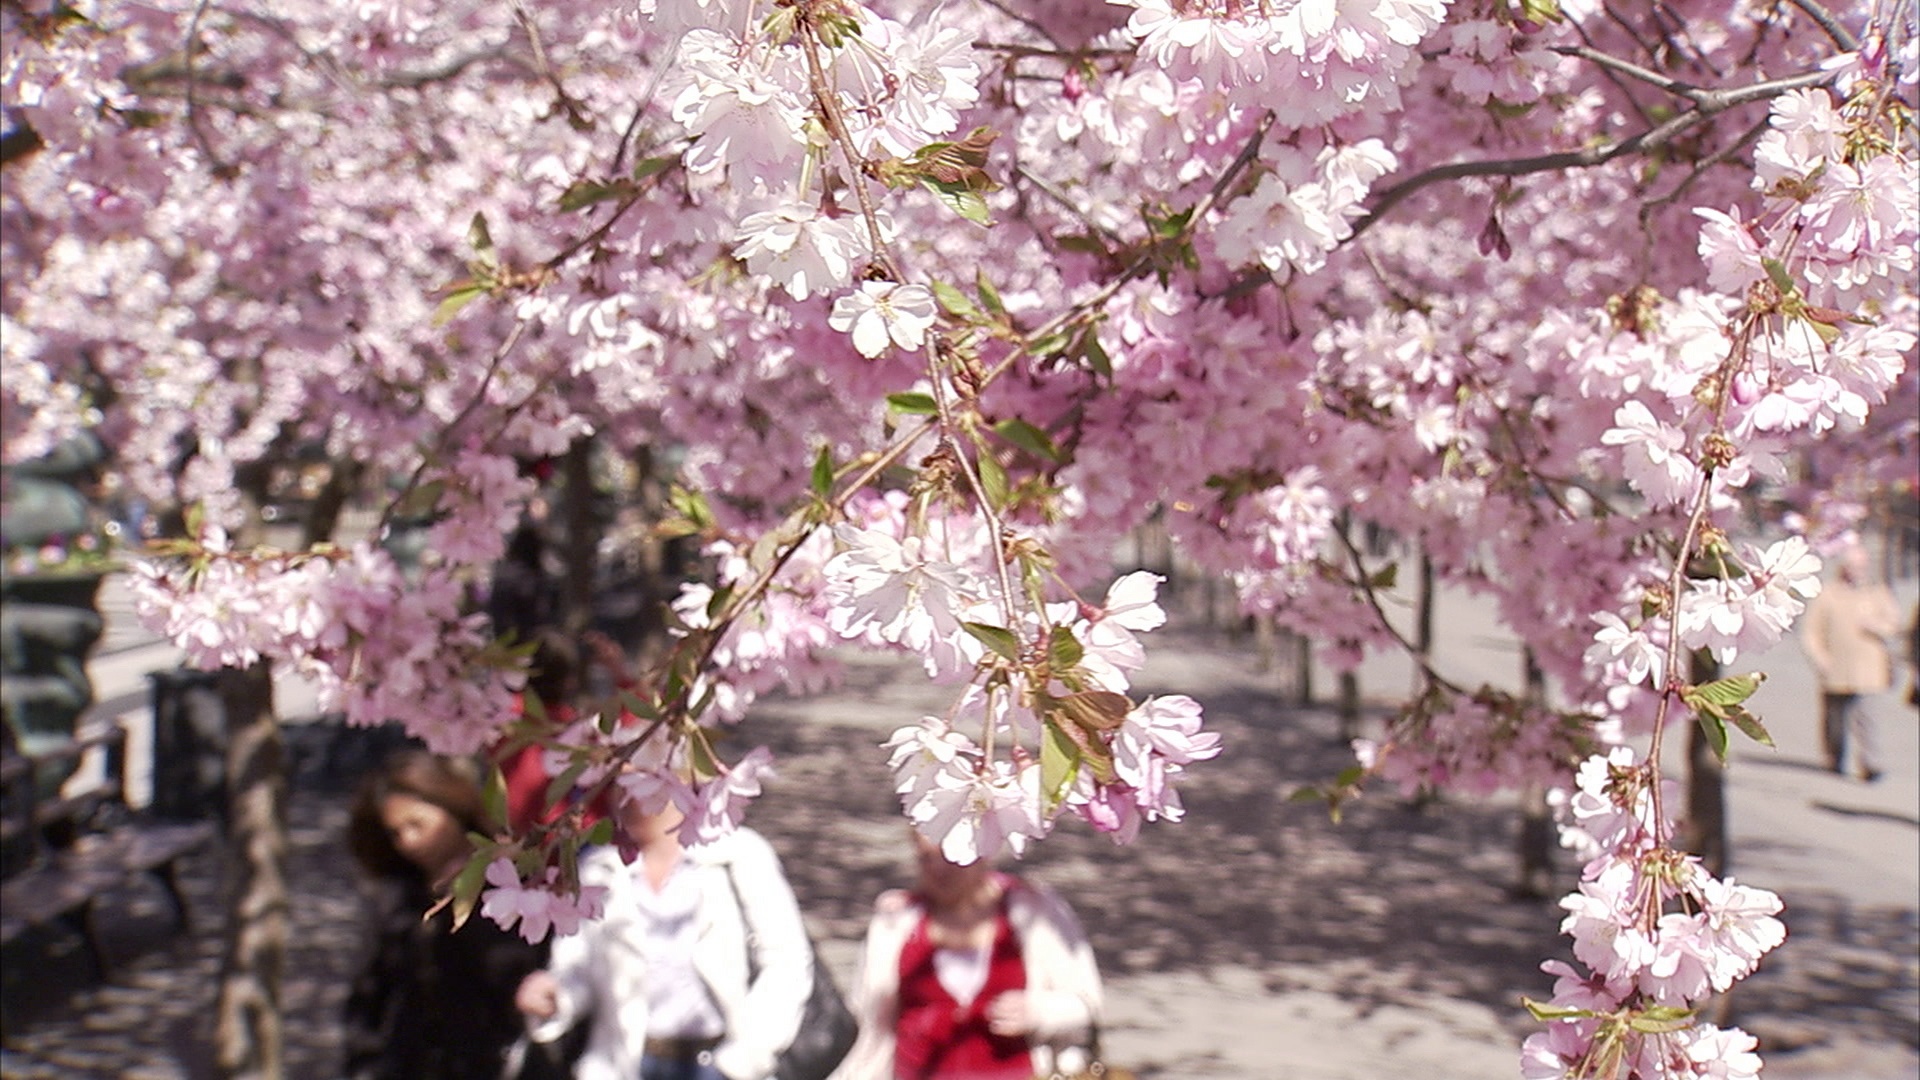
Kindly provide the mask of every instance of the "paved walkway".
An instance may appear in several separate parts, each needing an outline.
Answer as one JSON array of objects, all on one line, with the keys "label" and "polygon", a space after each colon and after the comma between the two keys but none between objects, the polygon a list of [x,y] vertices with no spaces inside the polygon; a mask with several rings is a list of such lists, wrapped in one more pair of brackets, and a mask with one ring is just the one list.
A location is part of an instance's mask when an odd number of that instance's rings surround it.
[{"label": "paved walkway", "polygon": [[[1184,824],[1149,826],[1137,844],[1124,849],[1067,824],[1020,868],[1067,891],[1089,927],[1109,986],[1109,1056],[1153,1080],[1373,1080],[1385,1076],[1478,1080],[1517,1076],[1516,1045],[1533,1028],[1518,999],[1549,991],[1537,963],[1567,954],[1553,901],[1511,901],[1513,803],[1408,805],[1384,793],[1361,800],[1337,827],[1314,805],[1286,800],[1292,787],[1327,778],[1350,761],[1329,712],[1288,706],[1277,672],[1261,670],[1249,642],[1196,627],[1152,634],[1142,693],[1187,692],[1202,700],[1228,752],[1191,772]],[[1734,1019],[1763,1038],[1769,1080],[1913,1080],[1920,1063],[1920,724],[1889,702],[1882,718],[1890,775],[1871,788],[1818,769],[1804,666],[1789,646],[1760,662],[1774,674],[1757,706],[1782,743],[1778,751],[1741,747],[1729,775],[1735,874],[1785,896],[1790,942],[1733,996]],[[159,890],[139,887],[106,902],[120,965],[104,983],[88,976],[74,941],[51,934],[4,965],[8,1017],[0,1074],[25,1080],[206,1078],[213,986],[219,963],[221,854],[213,851],[186,866],[195,931],[171,935]],[[907,843],[876,745],[889,729],[945,702],[910,666],[852,656],[846,683],[828,696],[767,701],[737,735],[740,746],[769,743],[782,768],[751,820],[778,845],[828,962],[847,976],[872,895],[908,879]],[[301,769],[292,802],[293,947],[286,990],[290,1078],[329,1080],[337,1057],[335,1020],[352,957],[357,911],[340,842],[347,779],[319,769],[327,727],[290,727]],[[1517,654],[1464,599],[1443,598],[1440,657],[1464,678],[1500,677],[1517,671]],[[110,632],[100,696],[127,695],[169,652]],[[1405,674],[1380,666],[1362,673],[1367,687],[1404,688]],[[1569,886],[1578,868],[1561,859],[1561,885]]]}]

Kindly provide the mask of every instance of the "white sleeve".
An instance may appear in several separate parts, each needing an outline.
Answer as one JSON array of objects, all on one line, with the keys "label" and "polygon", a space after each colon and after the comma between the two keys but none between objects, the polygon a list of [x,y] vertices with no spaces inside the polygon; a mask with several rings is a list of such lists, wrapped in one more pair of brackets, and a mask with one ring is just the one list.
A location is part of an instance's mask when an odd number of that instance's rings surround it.
[{"label": "white sleeve", "polygon": [[1033,1037],[1038,1043],[1077,1042],[1086,1038],[1101,1012],[1102,990],[1093,949],[1074,912],[1064,899],[1048,887],[1028,882],[1020,886],[1031,906],[1030,925],[1022,944],[1028,967],[1028,1005],[1034,1026]]},{"label": "white sleeve", "polygon": [[557,1010],[548,1020],[529,1023],[529,1035],[535,1042],[549,1042],[559,1038],[591,1011],[593,1000],[589,970],[592,954],[588,938],[593,932],[592,926],[583,926],[579,933],[555,938],[551,947],[547,970],[558,981]]},{"label": "white sleeve", "polygon": [[792,1042],[799,1029],[813,983],[813,951],[797,902],[771,846],[755,833],[744,831],[736,834],[730,867],[733,891],[738,900],[749,946],[753,976],[742,1012],[752,1023],[733,1033],[714,1051],[714,1066],[730,1078],[762,1078],[771,1074],[779,1053]]}]

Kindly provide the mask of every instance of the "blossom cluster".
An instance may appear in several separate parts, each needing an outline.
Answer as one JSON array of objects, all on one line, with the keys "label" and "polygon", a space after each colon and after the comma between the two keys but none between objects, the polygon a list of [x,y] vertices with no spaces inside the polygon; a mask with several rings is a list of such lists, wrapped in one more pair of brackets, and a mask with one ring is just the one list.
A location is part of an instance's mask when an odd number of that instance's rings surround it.
[{"label": "blossom cluster", "polygon": [[314,682],[321,709],[341,712],[355,725],[401,724],[435,752],[466,755],[491,744],[512,714],[513,693],[524,679],[524,669],[497,647],[483,616],[464,613],[465,590],[459,581],[432,567],[410,581],[387,552],[367,543],[334,557],[234,551],[224,531],[209,525],[194,542],[191,557],[137,561],[129,581],[138,617],[182,649],[188,666],[209,670],[268,662],[281,663]]},{"label": "blossom cluster", "polygon": [[1714,877],[1697,860],[1665,845],[1673,827],[1653,789],[1658,773],[1623,746],[1583,763],[1565,813],[1563,841],[1593,855],[1584,867],[1577,892],[1563,900],[1563,932],[1572,938],[1577,966],[1550,960],[1542,968],[1557,977],[1551,999],[1529,1005],[1549,1026],[1528,1038],[1522,1050],[1522,1076],[1532,1080],[1594,1075],[1655,1078],[1715,1077],[1724,1080],[1758,1077],[1760,1065],[1753,1036],[1700,1020],[1697,1013],[1709,998],[1750,974],[1764,955],[1786,940],[1775,894]]},{"label": "blossom cluster", "polygon": [[[905,810],[959,856],[1020,849],[1069,812],[1123,839],[1143,820],[1178,817],[1181,771],[1219,749],[1189,701],[1128,697],[1152,598],[1139,577],[1095,607],[1064,584],[1105,579],[1117,539],[1152,521],[1196,570],[1232,581],[1244,610],[1310,637],[1338,667],[1404,643],[1375,604],[1396,566],[1353,543],[1360,529],[1412,540],[1438,580],[1486,596],[1571,707],[1532,709],[1450,690],[1369,751],[1375,775],[1404,785],[1537,783],[1583,741],[1656,731],[1687,649],[1734,661],[1778,637],[1815,585],[1804,549],[1735,544],[1714,523],[1766,490],[1801,509],[1810,547],[1856,518],[1861,494],[1909,477],[1919,428],[1885,403],[1915,393],[1914,198],[1912,18],[1892,5],[1673,0],[1656,8],[1488,0],[785,3],[726,0],[523,6],[398,1],[353,8],[292,2],[257,20],[186,6],[12,4],[0,11],[3,262],[31,286],[0,290],[0,456],[16,462],[89,425],[113,448],[128,490],[238,529],[246,469],[292,447],[325,453],[374,481],[408,476],[405,512],[431,523],[428,564],[406,574],[375,549],[273,559],[207,542],[140,579],[150,616],[203,664],[283,662],[312,667],[357,722],[397,721],[446,750],[481,746],[510,716],[516,667],[461,601],[530,492],[510,463],[576,449],[677,463],[676,481],[708,498],[701,531],[718,569],[675,606],[684,636],[649,705],[686,709],[638,748],[588,722],[561,734],[551,769],[686,809],[696,834],[725,830],[766,773],[760,756],[729,765],[688,751],[770,688],[824,686],[834,644],[908,650],[961,695],[952,712],[903,729],[893,746]],[[523,930],[560,922],[569,874],[516,858],[497,909]],[[1738,1036],[1693,1028],[1684,1058],[1744,1062]],[[1702,574],[1681,581],[1652,554],[1679,547]],[[1555,1023],[1562,1042],[1604,1029]],[[896,493],[864,502],[852,479]]]},{"label": "blossom cluster", "polygon": [[[1165,614],[1156,601],[1159,576],[1137,571],[1115,579],[1098,607],[1072,600],[1050,602],[1009,619],[1017,604],[976,561],[984,553],[977,531],[953,520],[928,537],[895,535],[906,523],[896,520],[841,525],[834,531],[841,550],[822,570],[828,623],[842,636],[902,647],[922,656],[933,679],[968,683],[951,713],[900,728],[886,741],[896,789],[908,818],[955,862],[968,863],[1006,851],[1019,855],[1030,840],[1045,837],[1060,813],[1073,813],[1121,843],[1133,839],[1143,820],[1179,820],[1184,812],[1173,781],[1188,765],[1218,755],[1219,736],[1202,730],[1199,703],[1179,694],[1135,702],[1126,694],[1146,655],[1137,635],[1164,625]],[[970,550],[976,560],[953,561]]]}]

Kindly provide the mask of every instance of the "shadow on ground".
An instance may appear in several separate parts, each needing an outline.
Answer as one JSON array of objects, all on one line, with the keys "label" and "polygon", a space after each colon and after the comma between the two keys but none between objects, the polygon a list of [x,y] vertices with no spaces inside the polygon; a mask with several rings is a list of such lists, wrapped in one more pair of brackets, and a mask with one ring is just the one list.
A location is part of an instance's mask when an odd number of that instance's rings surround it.
[{"label": "shadow on ground", "polygon": [[[1066,891],[1083,918],[1108,976],[1245,968],[1276,999],[1298,989],[1336,994],[1364,1012],[1427,994],[1481,1004],[1511,1017],[1515,1041],[1533,1028],[1518,1000],[1550,991],[1538,962],[1567,954],[1553,900],[1510,900],[1516,815],[1508,804],[1409,803],[1384,792],[1366,796],[1333,825],[1322,805],[1287,800],[1295,786],[1329,778],[1351,761],[1329,713],[1283,706],[1278,696],[1245,679],[1198,693],[1191,687],[1142,685],[1143,692],[1186,692],[1200,698],[1229,752],[1192,770],[1185,785],[1186,822],[1148,826],[1135,846],[1119,848],[1076,823],[1066,823],[1019,868]],[[94,978],[73,938],[49,933],[10,950],[4,969],[5,1026],[0,1075],[21,1080],[210,1078],[214,982],[219,969],[222,855],[198,855],[183,867],[195,928],[174,934],[161,890],[140,885],[102,902],[118,964],[105,980]],[[886,732],[870,723],[795,722],[800,703],[770,700],[736,735],[742,745],[764,742],[779,756],[780,777],[752,812],[752,823],[776,843],[816,935],[842,944],[859,940],[874,894],[908,880],[907,842],[878,746]],[[1829,895],[1788,896],[1791,944],[1741,989],[1732,1009],[1777,1051],[1817,1043],[1834,1031],[1913,1046],[1920,1042],[1915,910],[1858,908]],[[293,733],[296,779],[290,805],[293,922],[285,997],[289,1079],[326,1080],[337,1073],[337,1013],[357,948],[358,903],[340,841],[349,780],[377,756],[361,734],[322,727]],[[807,715],[829,715],[835,700],[854,708],[887,698],[889,681],[914,674],[867,666]],[[1188,636],[1182,648],[1231,649],[1217,640]],[[1574,869],[1562,862],[1562,885],[1570,887]]]}]

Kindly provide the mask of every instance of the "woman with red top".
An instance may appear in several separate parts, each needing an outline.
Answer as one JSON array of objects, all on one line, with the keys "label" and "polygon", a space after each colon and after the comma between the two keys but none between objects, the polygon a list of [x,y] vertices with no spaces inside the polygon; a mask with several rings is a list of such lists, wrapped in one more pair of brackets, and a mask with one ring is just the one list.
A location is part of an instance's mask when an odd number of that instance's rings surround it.
[{"label": "woman with red top", "polygon": [[1080,1068],[1100,1006],[1100,982],[1091,948],[1071,908],[1051,889],[995,870],[983,860],[962,867],[945,859],[936,845],[915,834],[918,880],[912,892],[891,891],[878,898],[850,1005],[861,1024],[859,1040],[832,1080],[1025,1080]]},{"label": "woman with red top", "polygon": [[[550,824],[566,810],[564,802],[549,805],[545,799],[552,777],[547,770],[545,738],[559,733],[577,720],[576,699],[580,696],[582,663],[579,649],[569,635],[557,627],[546,627],[535,634],[536,647],[530,662],[527,683],[518,703],[522,718],[530,715],[525,699],[530,696],[539,700],[540,730],[528,733],[529,739],[510,739],[495,746],[489,756],[502,772],[506,791],[508,828],[518,836],[535,824]],[[604,633],[589,630],[580,639],[592,652],[593,661],[608,672],[616,690],[633,686],[622,648]],[[585,809],[583,823],[589,825],[607,815],[604,800]],[[621,724],[631,724],[635,717],[623,711]]]}]

